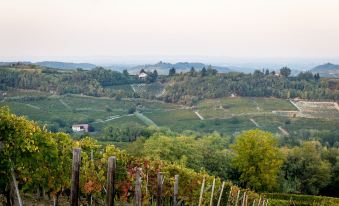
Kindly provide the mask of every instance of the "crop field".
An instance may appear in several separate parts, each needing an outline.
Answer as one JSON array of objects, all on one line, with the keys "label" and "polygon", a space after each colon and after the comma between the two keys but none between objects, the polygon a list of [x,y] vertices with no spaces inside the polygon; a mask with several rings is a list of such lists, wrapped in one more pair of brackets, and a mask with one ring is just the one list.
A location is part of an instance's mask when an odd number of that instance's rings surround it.
[{"label": "crop field", "polygon": [[337,103],[331,102],[314,102],[300,101],[296,101],[295,104],[300,108],[302,113],[306,116],[308,117],[323,118],[339,118],[339,107]]},{"label": "crop field", "polygon": [[[285,135],[291,132],[304,129],[334,130],[339,128],[339,111],[334,103],[311,103],[303,101],[295,102],[296,106],[288,100],[272,98],[228,98],[203,100],[193,107],[186,107],[181,105],[169,104],[160,101],[132,98],[117,100],[110,98],[91,97],[78,95],[67,95],[63,96],[47,95],[43,98],[33,99],[24,99],[27,95],[17,96],[13,95],[0,102],[0,106],[9,106],[12,111],[19,115],[23,115],[42,124],[53,125],[57,124],[65,130],[70,131],[71,125],[77,123],[90,123],[95,130],[93,135],[97,136],[101,135],[105,127],[112,126],[126,125],[135,126],[133,125],[144,126],[155,125],[159,127],[165,127],[178,132],[190,130],[206,133],[217,131],[222,134],[231,135],[246,130],[258,128],[268,131]],[[302,113],[305,117],[286,115],[288,112],[297,113]],[[127,113],[131,108],[135,108],[138,112],[134,114]],[[33,93],[32,94],[39,96],[42,94]]]},{"label": "crop field", "polygon": [[248,98],[245,97],[241,98],[233,98],[213,99],[205,100],[201,102],[197,105],[197,109],[201,115],[207,119],[210,118],[228,118],[233,116],[244,115],[255,115],[269,113],[276,110],[284,111],[288,111],[293,110],[297,111],[297,109],[287,100],[272,98]]},{"label": "crop field", "polygon": [[149,96],[159,97],[160,96],[164,93],[165,89],[164,91],[165,86],[163,84],[159,83],[153,83],[151,84],[134,84],[130,85],[133,91],[137,94],[142,97]]},{"label": "crop field", "polygon": [[124,93],[129,96],[132,96],[134,92],[133,91],[132,87],[129,85],[116,85],[112,86],[109,86],[104,88],[112,90],[114,92],[120,92]]}]

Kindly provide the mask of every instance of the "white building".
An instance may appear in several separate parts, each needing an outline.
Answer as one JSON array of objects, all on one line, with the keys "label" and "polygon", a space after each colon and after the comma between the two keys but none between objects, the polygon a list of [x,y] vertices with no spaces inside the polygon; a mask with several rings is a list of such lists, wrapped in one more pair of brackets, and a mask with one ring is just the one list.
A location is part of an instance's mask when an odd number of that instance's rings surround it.
[{"label": "white building", "polygon": [[147,73],[142,71],[143,72],[140,72],[138,76],[140,79],[144,79],[147,78],[148,74]]},{"label": "white building", "polygon": [[77,124],[72,126],[72,130],[75,132],[89,132],[89,125],[87,124]]}]

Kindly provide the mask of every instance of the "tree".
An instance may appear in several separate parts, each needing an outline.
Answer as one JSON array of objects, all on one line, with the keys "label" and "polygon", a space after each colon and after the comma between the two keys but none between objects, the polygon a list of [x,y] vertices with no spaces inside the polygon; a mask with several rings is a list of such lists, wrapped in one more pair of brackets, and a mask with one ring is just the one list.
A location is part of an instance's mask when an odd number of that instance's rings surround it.
[{"label": "tree", "polygon": [[172,67],[169,71],[169,76],[174,76],[176,73],[176,71],[174,67]]},{"label": "tree", "polygon": [[217,74],[217,70],[212,68],[212,67],[210,64],[207,69],[207,75],[216,75]]},{"label": "tree", "polygon": [[194,76],[195,72],[195,68],[193,67],[191,67],[190,72],[189,72],[191,76]]},{"label": "tree", "polygon": [[203,67],[201,71],[201,76],[203,77],[207,75],[207,71],[205,67]]},{"label": "tree", "polygon": [[287,67],[284,67],[280,69],[280,73],[282,76],[287,77],[291,74],[291,69]]},{"label": "tree", "polygon": [[123,70],[123,74],[125,77],[129,77],[129,73],[127,69],[125,69]]},{"label": "tree", "polygon": [[322,152],[322,147],[320,143],[316,141],[308,141],[302,143],[301,147],[296,147],[291,150],[288,154],[287,159],[283,166],[284,175],[287,182],[285,189],[288,192],[294,192],[301,191],[302,193],[313,194],[318,194],[320,189],[324,188],[330,182],[331,174],[331,169],[330,164],[327,160],[322,160],[321,156]]},{"label": "tree", "polygon": [[283,163],[282,158],[280,151],[277,147],[277,140],[271,133],[262,131],[258,129],[245,132],[236,137],[236,142],[231,147],[234,153],[233,165],[235,166],[240,173],[240,182],[245,188],[249,188],[253,189],[257,191],[272,191],[277,185],[277,177],[281,164]]}]

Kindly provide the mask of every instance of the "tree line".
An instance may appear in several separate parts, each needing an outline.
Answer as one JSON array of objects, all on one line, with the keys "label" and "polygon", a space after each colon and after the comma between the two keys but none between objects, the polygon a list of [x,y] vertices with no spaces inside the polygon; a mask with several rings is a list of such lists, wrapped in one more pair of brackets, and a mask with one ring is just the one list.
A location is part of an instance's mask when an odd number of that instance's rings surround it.
[{"label": "tree line", "polygon": [[301,72],[297,77],[289,77],[291,70],[286,67],[281,69],[279,74],[277,74],[273,71],[265,70],[261,71],[257,70],[250,74],[238,73],[239,72],[219,73],[211,68],[206,69],[204,68],[200,71],[196,71],[193,67],[189,72],[185,73],[176,74],[173,69],[170,70],[169,81],[172,83],[167,86],[165,96],[160,98],[167,102],[173,102],[187,104],[194,104],[201,99],[210,98],[215,98],[228,97],[232,95],[242,96],[259,97],[295,98],[313,100],[322,100],[339,101],[339,82],[328,79],[320,79],[319,74],[313,74],[310,72]]}]

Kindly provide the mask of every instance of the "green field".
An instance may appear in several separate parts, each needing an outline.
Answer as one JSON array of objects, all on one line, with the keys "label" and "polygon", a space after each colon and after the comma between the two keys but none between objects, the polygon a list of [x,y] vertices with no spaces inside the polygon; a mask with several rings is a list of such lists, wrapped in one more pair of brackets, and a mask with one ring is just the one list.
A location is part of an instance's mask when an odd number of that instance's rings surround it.
[{"label": "green field", "polygon": [[[89,123],[95,128],[94,136],[100,136],[105,127],[111,126],[128,125],[134,125],[145,126],[155,125],[161,127],[170,128],[171,130],[180,132],[186,130],[191,130],[206,133],[217,131],[223,134],[230,135],[246,130],[258,128],[275,133],[283,133],[278,127],[283,128],[286,132],[291,132],[304,129],[334,130],[339,128],[339,112],[332,110],[332,116],[337,117],[332,119],[324,118],[308,118],[283,116],[278,113],[272,113],[272,111],[298,111],[288,100],[272,98],[228,98],[203,100],[193,107],[185,107],[181,105],[169,104],[161,102],[135,98],[117,100],[113,98],[103,98],[74,95],[57,96],[53,95],[38,99],[26,99],[27,95],[21,95],[22,92],[18,92],[0,102],[0,106],[9,106],[12,111],[17,114],[27,116],[29,119],[37,121],[41,124],[46,124],[53,128],[62,128],[62,131],[66,131],[70,132],[71,125],[77,123]],[[136,108],[138,112],[129,116],[128,112],[130,108]],[[41,96],[41,93],[30,92],[31,96]],[[196,111],[201,117],[197,116]]]}]

